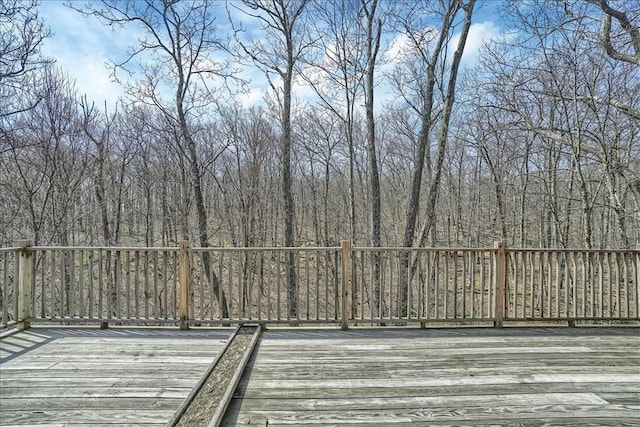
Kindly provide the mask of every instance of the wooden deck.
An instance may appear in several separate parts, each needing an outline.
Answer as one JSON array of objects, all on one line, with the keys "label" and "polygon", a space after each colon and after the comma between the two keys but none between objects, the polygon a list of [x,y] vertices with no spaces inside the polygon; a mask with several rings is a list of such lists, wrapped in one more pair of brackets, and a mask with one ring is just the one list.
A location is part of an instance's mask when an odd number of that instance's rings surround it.
[{"label": "wooden deck", "polygon": [[[563,328],[551,329],[353,329],[346,331],[301,328],[292,330],[272,329],[265,332],[227,411],[224,425],[276,426],[285,424],[348,425],[519,425],[609,426],[640,425],[640,330],[604,328],[578,329]],[[113,329],[37,328],[0,338],[0,425],[165,425],[221,349],[232,330]]]},{"label": "wooden deck", "polygon": [[480,329],[424,330],[383,329],[379,330],[265,332],[250,371],[246,373],[226,414],[225,425],[298,425],[302,424],[331,425],[344,423],[351,425],[450,425],[457,426],[500,425],[609,426],[640,425],[640,331],[636,329],[506,329],[499,330]]},{"label": "wooden deck", "polygon": [[231,334],[233,330],[200,330],[182,331],[174,329],[49,329],[34,328],[0,339],[0,425],[46,425],[51,426],[84,425],[151,425],[164,426],[206,370]]}]

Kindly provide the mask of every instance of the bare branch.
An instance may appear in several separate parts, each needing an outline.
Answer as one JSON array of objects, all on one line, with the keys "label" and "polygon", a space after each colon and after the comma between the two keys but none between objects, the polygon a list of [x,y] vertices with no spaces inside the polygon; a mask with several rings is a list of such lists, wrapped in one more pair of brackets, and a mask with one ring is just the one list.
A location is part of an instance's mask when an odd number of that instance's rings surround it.
[{"label": "bare branch", "polygon": [[[609,56],[617,60],[640,65],[640,32],[637,25],[635,25],[630,21],[628,16],[625,12],[615,9],[609,4],[607,0],[588,0],[592,4],[596,5],[603,11],[605,15],[602,19],[600,38],[600,42]],[[620,51],[613,46],[611,38],[612,24],[613,18],[617,21],[628,36],[633,48],[633,54],[628,54]]]}]

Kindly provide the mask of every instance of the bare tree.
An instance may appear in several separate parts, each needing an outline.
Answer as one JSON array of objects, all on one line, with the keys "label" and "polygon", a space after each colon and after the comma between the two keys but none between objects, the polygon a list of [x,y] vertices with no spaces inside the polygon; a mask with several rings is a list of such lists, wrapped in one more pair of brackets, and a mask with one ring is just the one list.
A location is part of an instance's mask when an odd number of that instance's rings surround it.
[{"label": "bare tree", "polygon": [[[139,45],[131,49],[123,62],[114,64],[114,72],[125,70],[136,60],[143,77],[128,87],[128,92],[139,101],[156,107],[161,111],[169,126],[173,127],[179,146],[188,162],[191,183],[194,194],[198,220],[198,239],[201,247],[208,247],[207,212],[204,201],[198,152],[193,128],[204,108],[212,104],[215,98],[206,82],[213,78],[226,77],[226,63],[215,60],[224,44],[216,36],[215,18],[212,1],[192,2],[173,1],[157,2],[152,0],[138,1],[128,0],[123,2],[113,1],[103,1],[99,4],[93,4],[81,11],[96,17],[107,25],[124,26],[141,30],[144,36]],[[218,302],[223,317],[229,317],[225,294],[220,289],[219,279],[211,269],[208,252],[202,252],[203,268],[215,295],[222,295]],[[174,97],[170,100],[165,99],[164,94],[173,91]]]},{"label": "bare tree", "polygon": [[0,4],[0,31],[2,35],[0,39],[0,119],[26,110],[32,107],[39,101],[28,96],[27,88],[33,84],[38,72],[53,61],[40,55],[40,48],[44,40],[50,35],[50,31],[45,27],[38,14],[39,1],[35,0],[3,0]]},{"label": "bare tree", "polygon": [[216,131],[223,134],[229,142],[229,148],[221,158],[220,170],[224,171],[221,180],[214,176],[223,193],[225,218],[220,220],[227,222],[232,244],[236,246],[252,247],[265,245],[268,219],[264,214],[265,206],[269,200],[267,196],[272,190],[268,188],[270,164],[274,159],[272,153],[277,151],[275,130],[266,118],[265,113],[261,108],[244,109],[236,106],[222,111],[221,127]]},{"label": "bare tree", "polygon": [[108,212],[108,203],[106,199],[106,169],[110,166],[107,162],[109,155],[111,140],[112,128],[116,118],[116,113],[109,115],[105,105],[105,111],[101,112],[96,108],[94,104],[89,104],[85,96],[79,103],[83,113],[82,128],[85,134],[95,146],[95,169],[94,173],[95,191],[95,195],[100,215],[103,244],[108,245],[117,245],[117,235],[113,241],[112,237],[111,223]]},{"label": "bare tree", "polygon": [[[375,83],[374,79],[383,28],[383,22],[378,9],[378,0],[361,0],[361,12],[364,20],[363,26],[365,31],[364,44],[365,55],[363,59],[366,63],[364,74],[365,113],[369,184],[370,212],[370,242],[373,247],[381,247],[381,202],[380,179],[378,165],[374,111]],[[376,315],[379,305],[380,297],[380,253],[374,253],[373,269],[374,293],[372,303]]]},{"label": "bare tree", "polygon": [[[637,128],[636,112],[640,87],[632,75],[637,72],[637,64],[593,48],[597,36],[602,30],[591,17],[594,12],[603,10],[587,2],[571,3],[566,7],[539,2],[527,4],[513,4],[510,11],[527,34],[526,38],[503,44],[504,50],[488,49],[489,60],[485,63],[503,79],[495,85],[500,100],[494,107],[514,113],[523,128],[544,140],[552,141],[559,146],[547,145],[551,150],[548,165],[557,164],[559,153],[568,151],[571,155],[571,186],[575,182],[579,191],[582,214],[582,242],[587,248],[595,244],[594,214],[597,210],[612,211],[619,237],[617,244],[627,247],[630,243],[628,232],[629,217],[627,207],[633,200],[638,204],[636,185],[638,178],[626,153],[633,151],[633,139],[629,130]],[[627,35],[630,42],[617,44],[619,50],[624,46],[633,51],[633,30],[628,35],[621,21],[622,36]],[[553,198],[557,197],[555,178],[547,181]],[[547,214],[556,211],[556,202],[551,200]],[[518,58],[530,65],[526,68],[518,66]],[[607,190],[607,200],[600,201],[602,190]],[[613,13],[604,1],[597,4]],[[553,222],[548,216],[547,223]],[[601,245],[605,242],[597,238]]]},{"label": "bare tree", "polygon": [[[598,7],[602,11],[600,37],[600,43],[608,55],[614,59],[640,65],[640,31],[637,24],[633,22],[633,18],[630,17],[631,13],[635,14],[637,20],[637,14],[638,10],[632,11],[633,6],[628,2],[618,2],[620,7],[613,6],[613,2],[606,0],[586,0]],[[613,24],[614,20],[621,31],[615,31]],[[629,7],[629,11],[624,9]]]},{"label": "bare tree", "polygon": [[335,246],[339,243],[334,231],[337,227],[337,220],[330,233],[331,217],[340,218],[340,213],[330,199],[330,189],[332,176],[339,167],[335,164],[336,153],[344,132],[340,125],[343,124],[338,117],[323,110],[308,109],[297,122],[297,132],[303,151],[299,156],[298,167],[307,182],[311,196],[311,205],[314,241],[320,246]]},{"label": "bare tree", "polygon": [[349,156],[349,182],[350,232],[351,240],[355,245],[357,238],[356,180],[355,173],[355,134],[358,100],[362,97],[364,73],[366,68],[363,40],[366,34],[359,20],[362,3],[356,0],[321,0],[313,2],[313,12],[318,18],[314,23],[314,28],[321,46],[319,57],[310,62],[303,76],[319,97],[320,105],[330,111],[344,123],[344,136]]},{"label": "bare tree", "polygon": [[[410,195],[408,202],[403,246],[412,247],[416,238],[415,231],[420,202],[420,196],[425,163],[433,129],[435,125],[434,115],[436,82],[448,79],[442,102],[442,110],[438,117],[439,133],[435,164],[431,170],[431,177],[424,217],[425,221],[418,237],[418,246],[424,246],[429,233],[435,225],[436,207],[448,139],[450,119],[455,102],[456,87],[459,68],[471,24],[471,20],[476,0],[470,0],[466,3],[456,0],[452,0],[442,4],[438,14],[442,18],[437,30],[431,30],[420,20],[422,8],[429,5],[414,5],[417,10],[408,6],[403,9],[404,15],[398,21],[403,26],[410,41],[411,50],[419,62],[413,70],[426,70],[426,80],[418,75],[413,77],[422,84],[416,90],[418,95],[410,96],[401,87],[400,92],[419,115],[421,122],[417,149],[415,153],[414,167]],[[442,65],[447,62],[446,51],[447,43],[453,35],[454,21],[459,11],[463,12],[463,23],[456,49],[450,62],[448,72],[440,74]],[[401,288],[402,314],[406,316],[407,286],[407,274],[401,274],[403,282]],[[407,256],[401,261],[403,270],[407,271],[409,261]]]},{"label": "bare tree", "polygon": [[[231,2],[230,5],[261,24],[261,39],[250,38],[246,41],[241,38],[242,31],[238,30],[238,41],[245,55],[264,72],[268,79],[280,113],[281,139],[280,155],[284,221],[284,247],[295,247],[295,210],[293,194],[292,163],[292,135],[291,128],[292,106],[292,87],[297,65],[311,45],[307,31],[305,8],[308,0],[287,1],[283,0],[243,0],[244,8],[240,8]],[[291,252],[287,263],[288,313],[291,318],[297,318],[298,303],[297,298],[298,293],[294,254]],[[279,81],[273,81],[272,75],[278,76]]]},{"label": "bare tree", "polygon": [[53,242],[64,245],[69,243],[74,204],[79,196],[79,186],[83,182],[86,165],[87,150],[79,136],[80,132],[74,83],[67,74],[52,66],[45,69],[42,78],[42,86],[38,87],[36,96],[42,101],[21,115],[13,116],[13,123],[16,129],[7,144],[8,162],[2,165],[7,168],[7,176],[13,177],[6,181],[7,186],[3,190],[15,194],[15,202],[22,205],[22,218],[29,218],[21,232],[34,239],[35,243]]}]

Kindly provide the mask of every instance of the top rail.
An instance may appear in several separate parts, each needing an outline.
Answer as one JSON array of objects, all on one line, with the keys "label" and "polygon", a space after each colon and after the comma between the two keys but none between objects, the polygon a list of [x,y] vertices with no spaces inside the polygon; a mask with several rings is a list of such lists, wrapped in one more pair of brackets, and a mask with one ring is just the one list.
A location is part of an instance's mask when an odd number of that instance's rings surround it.
[{"label": "top rail", "polygon": [[495,251],[497,248],[490,247],[468,248],[446,247],[413,247],[391,246],[384,247],[351,247],[352,250],[359,251],[371,252],[390,251],[421,251],[425,252],[432,251],[441,251],[460,252]]},{"label": "top rail", "polygon": [[[167,251],[178,251],[180,247],[145,247],[125,246],[121,247],[117,246],[29,246],[29,250],[40,251],[111,251],[146,251],[150,252]],[[18,250],[23,248],[19,247]]]},{"label": "top rail", "polygon": [[[339,250],[341,246],[314,247],[310,246],[294,247],[277,246],[269,247],[223,247],[210,246],[206,247],[189,247],[189,251],[197,252],[214,251],[328,251]],[[366,246],[362,247],[358,246],[352,246],[351,250],[371,252],[396,251],[444,251],[459,252],[496,251],[496,247],[412,247],[394,246],[372,247]],[[121,251],[175,251],[179,250],[179,246],[157,247],[123,246],[28,246],[32,250],[98,250]],[[570,248],[515,248],[509,247],[506,251],[513,252],[555,252],[568,253],[572,252],[589,253],[640,253],[640,249],[592,249]],[[21,246],[13,247],[0,247],[0,252],[15,251],[25,248]]]},{"label": "top rail", "polygon": [[274,247],[195,247],[189,248],[190,251],[195,252],[205,252],[209,251],[222,252],[289,252],[293,251],[302,252],[326,252],[339,250],[341,247],[279,247]]},{"label": "top rail", "polygon": [[507,251],[512,252],[544,252],[573,253],[623,253],[640,254],[640,249],[591,249],[569,248],[508,248]]}]

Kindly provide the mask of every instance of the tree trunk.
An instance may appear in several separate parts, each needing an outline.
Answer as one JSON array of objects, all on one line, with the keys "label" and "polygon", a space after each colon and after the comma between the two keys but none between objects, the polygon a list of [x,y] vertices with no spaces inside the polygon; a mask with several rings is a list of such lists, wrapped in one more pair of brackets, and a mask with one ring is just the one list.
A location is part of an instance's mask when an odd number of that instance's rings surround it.
[{"label": "tree trunk", "polygon": [[[286,76],[283,77],[284,94],[283,92],[283,106],[281,119],[282,131],[281,151],[282,159],[281,171],[283,188],[282,191],[283,196],[284,222],[284,247],[295,247],[295,235],[294,231],[295,215],[293,196],[291,169],[291,95],[293,65],[291,61]],[[295,253],[289,252],[286,266],[288,297],[289,301],[288,308],[288,316],[293,319],[297,318],[298,312],[298,300],[297,281],[295,265]]]},{"label": "tree trunk", "polygon": [[[204,248],[208,247],[207,216],[201,184],[201,179],[198,166],[198,160],[195,141],[192,138],[183,109],[183,100],[182,96],[183,86],[183,78],[181,75],[178,87],[176,101],[180,130],[186,144],[189,155],[189,164],[198,220],[198,233],[200,246]],[[225,319],[229,317],[228,307],[224,290],[221,289],[221,285],[217,276],[211,268],[209,252],[203,251],[201,257],[204,271],[207,278],[212,287],[213,292],[218,298],[221,317]]]},{"label": "tree trunk", "polygon": [[[461,6],[458,2],[453,15],[457,12],[457,7],[462,7],[465,13],[463,26],[458,44],[452,60],[444,105],[444,110],[441,119],[441,126],[436,157],[435,173],[429,187],[429,192],[425,214],[425,222],[420,234],[418,247],[424,246],[427,236],[434,228],[436,213],[436,206],[447,143],[450,119],[455,100],[455,94],[458,72],[462,56],[471,24],[471,19],[474,7],[475,0],[469,0],[466,6]],[[408,259],[402,259],[403,272],[400,286],[401,316],[407,316],[408,288],[408,277],[406,273],[408,266]],[[405,243],[407,240],[409,226],[405,232]]]},{"label": "tree trunk", "polygon": [[[364,0],[362,0],[367,19],[367,65],[365,73],[365,102],[367,137],[367,153],[369,165],[370,221],[371,219],[370,241],[371,247],[381,247],[381,206],[380,183],[376,148],[374,110],[374,76],[376,59],[380,44],[382,21],[376,17],[377,0],[373,0],[368,11]],[[380,300],[380,253],[374,252],[372,266],[373,270],[374,292],[371,310],[373,317],[379,316]]]}]

